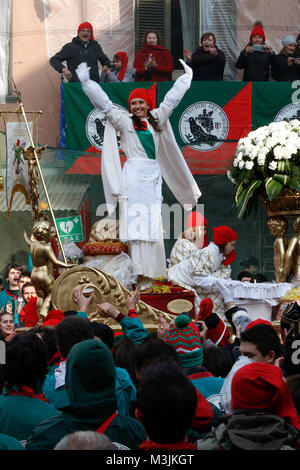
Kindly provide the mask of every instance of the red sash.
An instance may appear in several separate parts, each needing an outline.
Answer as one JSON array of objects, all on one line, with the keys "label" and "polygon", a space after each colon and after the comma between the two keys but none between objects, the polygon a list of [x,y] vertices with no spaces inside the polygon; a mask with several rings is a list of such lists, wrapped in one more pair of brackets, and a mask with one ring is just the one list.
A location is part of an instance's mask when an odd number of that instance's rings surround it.
[{"label": "red sash", "polygon": [[117,415],[117,414],[116,410],[114,413],[101,424],[96,431],[97,433],[104,434],[107,429],[113,420]]}]

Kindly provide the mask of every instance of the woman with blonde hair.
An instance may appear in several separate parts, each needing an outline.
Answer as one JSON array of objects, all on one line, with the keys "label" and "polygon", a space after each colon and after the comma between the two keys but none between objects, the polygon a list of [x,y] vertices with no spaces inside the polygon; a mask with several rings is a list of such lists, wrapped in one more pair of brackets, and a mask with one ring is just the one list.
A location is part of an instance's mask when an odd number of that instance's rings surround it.
[{"label": "woman with blonde hair", "polygon": [[295,36],[288,34],[282,39],[282,43],[283,47],[280,52],[280,53],[272,57],[271,66],[271,73],[274,80],[282,82],[286,81],[291,82],[300,79],[300,55],[296,51],[297,42]]}]

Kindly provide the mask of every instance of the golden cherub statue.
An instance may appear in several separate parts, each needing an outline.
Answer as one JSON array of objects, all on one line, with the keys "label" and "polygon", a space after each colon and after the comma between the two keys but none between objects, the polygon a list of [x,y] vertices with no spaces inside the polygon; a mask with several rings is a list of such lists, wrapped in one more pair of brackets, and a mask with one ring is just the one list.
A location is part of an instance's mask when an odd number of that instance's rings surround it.
[{"label": "golden cherub statue", "polygon": [[286,234],[288,228],[288,224],[287,219],[283,216],[273,216],[268,221],[268,225],[271,232],[276,238],[274,242],[274,254],[273,261],[275,269],[275,276],[276,282],[286,282],[286,275],[284,271],[285,258],[285,254],[288,246],[288,240]]},{"label": "golden cherub statue", "polygon": [[64,268],[70,268],[75,265],[65,263],[57,259],[53,251],[51,244],[51,227],[49,222],[44,220],[34,222],[33,231],[33,235],[30,240],[24,231],[24,237],[25,241],[30,248],[33,267],[31,277],[31,281],[35,288],[38,296],[37,305],[37,312],[39,313],[46,299],[49,301],[53,285],[55,280],[54,275],[54,264]]},{"label": "golden cherub statue", "polygon": [[293,274],[292,282],[296,282],[300,281],[300,216],[298,216],[294,219],[293,226],[295,233],[295,235],[291,237],[285,255],[285,259],[284,272],[287,280],[289,275]]}]

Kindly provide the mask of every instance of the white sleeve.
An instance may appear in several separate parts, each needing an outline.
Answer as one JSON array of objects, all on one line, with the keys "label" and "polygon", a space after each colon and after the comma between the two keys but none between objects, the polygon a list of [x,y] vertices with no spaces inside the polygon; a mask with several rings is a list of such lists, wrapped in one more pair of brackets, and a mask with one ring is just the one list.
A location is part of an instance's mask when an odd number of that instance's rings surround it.
[{"label": "white sleeve", "polygon": [[82,84],[82,88],[83,90],[90,100],[95,107],[105,114],[111,109],[113,103],[112,102],[107,95],[102,89],[101,86],[94,81],[90,80],[87,81],[83,83]]},{"label": "white sleeve", "polygon": [[[190,88],[193,75],[192,69],[184,63],[185,73],[180,76],[174,83],[172,87],[166,94],[162,102],[157,110],[157,117],[161,125],[168,119],[172,112],[178,105],[189,88]],[[182,64],[183,61],[180,60]]]}]

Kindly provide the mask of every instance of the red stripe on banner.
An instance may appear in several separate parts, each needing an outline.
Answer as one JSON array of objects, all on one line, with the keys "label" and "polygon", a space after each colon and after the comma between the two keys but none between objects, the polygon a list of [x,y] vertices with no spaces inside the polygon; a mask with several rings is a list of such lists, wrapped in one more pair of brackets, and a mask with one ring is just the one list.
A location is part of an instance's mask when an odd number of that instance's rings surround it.
[{"label": "red stripe on banner", "polygon": [[[66,174],[80,174],[97,175],[101,175],[101,151],[92,146],[85,151],[88,152],[95,153],[99,153],[99,157],[95,156],[82,155],[75,160],[73,164],[66,172]],[[125,155],[120,157],[121,163],[122,168],[126,159]]]},{"label": "red stripe on banner", "polygon": [[[202,152],[186,147],[182,152],[192,173],[195,174],[224,174],[231,165],[237,146],[237,142],[226,142],[218,148],[214,150]],[[227,116],[229,123],[229,130],[227,140],[237,140],[248,135],[251,130],[252,124],[252,82],[250,82],[225,105],[223,109]]]}]

